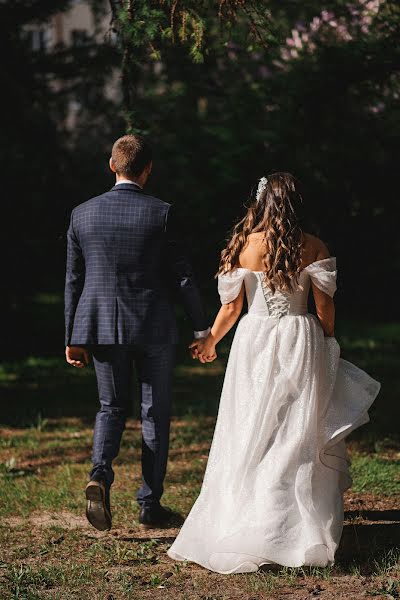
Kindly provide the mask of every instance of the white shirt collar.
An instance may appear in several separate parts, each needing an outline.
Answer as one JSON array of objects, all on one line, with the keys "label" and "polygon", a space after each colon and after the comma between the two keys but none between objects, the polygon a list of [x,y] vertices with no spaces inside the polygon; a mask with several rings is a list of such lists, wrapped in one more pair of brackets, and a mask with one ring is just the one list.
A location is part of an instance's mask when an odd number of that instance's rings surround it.
[{"label": "white shirt collar", "polygon": [[115,185],[124,184],[130,184],[138,186],[140,189],[144,189],[138,183],[130,180],[124,179],[119,179],[121,180],[117,181]]}]

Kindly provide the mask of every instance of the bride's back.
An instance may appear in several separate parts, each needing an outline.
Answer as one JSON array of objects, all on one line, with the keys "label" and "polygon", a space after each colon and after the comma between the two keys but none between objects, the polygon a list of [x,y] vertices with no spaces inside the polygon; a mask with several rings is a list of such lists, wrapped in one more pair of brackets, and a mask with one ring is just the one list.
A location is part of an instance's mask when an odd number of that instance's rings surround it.
[{"label": "bride's back", "polygon": [[[290,173],[279,172],[260,179],[255,198],[250,204],[243,219],[236,224],[226,248],[222,251],[218,277],[231,273],[233,278],[236,267],[246,273],[246,290],[249,301],[252,292],[262,285],[266,301],[274,295],[274,303],[280,298],[285,298],[285,304],[291,294],[295,307],[301,306],[304,311],[305,298],[311,283],[317,314],[326,335],[333,335],[334,315],[333,286],[316,285],[310,272],[315,276],[315,269],[331,271],[335,270],[335,259],[330,259],[330,254],[324,243],[318,238],[302,231],[299,217],[303,201],[298,182]],[[254,278],[257,274],[258,286]]]},{"label": "bride's back", "polygon": [[[265,267],[263,259],[265,252],[265,241],[268,243],[264,236],[264,232],[256,232],[250,234],[242,251],[239,256],[239,267],[245,268],[254,271],[264,271]],[[303,269],[317,260],[328,258],[330,255],[325,245],[319,238],[307,233],[303,233],[303,239],[301,259],[301,268]]]},{"label": "bride's back", "polygon": [[282,316],[286,314],[299,315],[307,313],[308,296],[311,283],[318,316],[326,327],[326,331],[333,332],[333,303],[329,289],[319,284],[315,285],[313,278],[317,269],[335,269],[335,259],[329,259],[330,255],[324,243],[318,238],[313,235],[302,233],[302,242],[300,272],[296,287],[289,293],[279,289],[272,291],[264,280],[263,273],[265,269],[264,259],[266,242],[263,231],[250,234],[239,256],[238,265],[239,269],[248,272],[244,278],[249,311],[255,314],[262,314],[267,313],[272,316]]}]

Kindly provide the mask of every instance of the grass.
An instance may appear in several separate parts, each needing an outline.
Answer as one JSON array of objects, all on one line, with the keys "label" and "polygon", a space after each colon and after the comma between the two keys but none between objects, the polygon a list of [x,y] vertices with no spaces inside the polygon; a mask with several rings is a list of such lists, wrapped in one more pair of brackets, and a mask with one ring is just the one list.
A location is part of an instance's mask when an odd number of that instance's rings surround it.
[{"label": "grass", "polygon": [[[0,567],[0,583],[2,587],[2,598],[80,598],[185,598],[189,599],[222,598],[270,598],[299,593],[299,598],[304,598],[306,593],[317,595],[326,590],[352,589],[354,593],[344,597],[358,598],[359,593],[375,596],[384,593],[391,593],[396,598],[399,574],[399,556],[389,552],[381,558],[380,562],[375,561],[354,575],[341,566],[322,569],[308,568],[287,569],[283,568],[275,572],[260,572],[226,577],[216,574],[210,574],[188,563],[170,564],[164,556],[169,543],[161,539],[148,542],[136,541],[120,541],[104,537],[95,542],[85,530],[80,533],[65,531],[61,537],[52,537],[46,529],[39,553],[37,546],[37,535],[29,535],[30,546],[22,545],[15,554],[13,563],[1,562]],[[20,540],[26,534],[21,528],[16,531]]]},{"label": "grass", "polygon": [[[343,357],[364,368],[382,383],[382,390],[370,412],[371,422],[353,433],[348,443],[354,485],[344,496],[348,515],[335,565],[324,569],[311,568],[281,569],[226,577],[212,573],[190,563],[174,563],[165,554],[178,529],[174,528],[146,533],[138,528],[135,493],[140,481],[140,431],[137,419],[138,407],[134,402],[115,468],[116,477],[112,492],[113,530],[104,534],[92,529],[85,520],[83,491],[90,465],[93,418],[98,406],[93,369],[81,371],[68,368],[61,357],[28,357],[3,363],[0,369],[0,599],[88,599],[117,600],[121,599],[228,600],[232,599],[249,600],[276,598],[347,597],[355,600],[367,597],[400,598],[399,519],[398,513],[400,444],[397,432],[399,407],[398,353],[400,348],[400,326],[383,324],[370,325],[350,323],[337,330]],[[185,517],[200,489],[212,435],[229,344],[221,348],[221,361],[203,367],[180,354],[176,370],[169,467],[163,502]]]},{"label": "grass", "polygon": [[[91,429],[83,418],[49,419],[41,427],[17,428],[4,427],[1,432],[2,446],[0,450],[0,580],[1,598],[115,598],[185,598],[189,600],[209,598],[269,598],[281,593],[320,595],[322,589],[348,590],[349,583],[356,599],[359,588],[372,594],[395,593],[400,575],[399,554],[393,549],[394,523],[384,524],[388,529],[380,539],[374,528],[384,526],[357,518],[346,525],[347,545],[332,568],[281,568],[278,572],[263,572],[226,577],[210,573],[190,563],[172,563],[165,554],[178,529],[159,530],[151,534],[143,533],[138,527],[135,491],[139,483],[140,431],[134,418],[129,420],[119,456],[115,463],[116,480],[112,490],[113,530],[105,535],[95,531],[85,522],[83,490],[90,464]],[[171,456],[164,502],[185,516],[199,492],[212,433],[213,417],[190,416],[172,421]],[[372,453],[365,452],[357,439],[349,443],[352,458],[353,490],[346,495],[347,509],[373,510],[379,500],[381,510],[393,509],[398,492],[394,479],[398,469],[397,460],[388,458],[388,442]],[[371,533],[364,540],[360,534],[371,525]]]},{"label": "grass", "polygon": [[376,454],[371,455],[359,454],[355,454],[352,458],[351,472],[353,477],[353,491],[358,492],[366,491],[378,494],[392,495],[400,492],[400,460],[383,458]]}]

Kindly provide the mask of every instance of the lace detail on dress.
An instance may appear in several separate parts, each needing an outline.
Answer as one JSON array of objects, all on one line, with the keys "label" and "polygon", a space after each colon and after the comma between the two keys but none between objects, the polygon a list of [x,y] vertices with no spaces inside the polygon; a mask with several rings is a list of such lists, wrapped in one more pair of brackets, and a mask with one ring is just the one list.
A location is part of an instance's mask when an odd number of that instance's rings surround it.
[{"label": "lace detail on dress", "polygon": [[290,304],[290,299],[291,295],[288,293],[280,291],[275,291],[274,294],[265,282],[263,273],[258,274],[265,300],[268,308],[269,314],[271,317],[280,318],[289,314]]}]

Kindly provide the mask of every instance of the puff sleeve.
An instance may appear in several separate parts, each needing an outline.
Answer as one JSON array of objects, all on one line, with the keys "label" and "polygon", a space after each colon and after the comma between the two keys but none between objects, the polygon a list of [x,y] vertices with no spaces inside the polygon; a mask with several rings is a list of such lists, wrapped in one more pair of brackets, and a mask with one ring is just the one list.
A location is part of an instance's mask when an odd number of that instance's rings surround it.
[{"label": "puff sleeve", "polygon": [[227,304],[231,302],[237,298],[240,292],[247,270],[243,268],[237,268],[229,272],[218,276],[218,291],[220,296],[221,304]]},{"label": "puff sleeve", "polygon": [[336,259],[334,256],[314,262],[304,269],[309,275],[315,286],[330,296],[333,297],[337,288],[336,283],[337,276],[336,263]]}]

